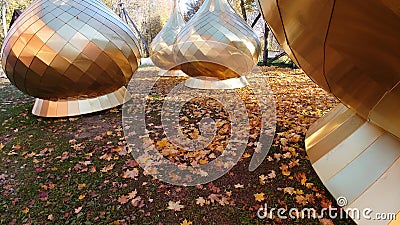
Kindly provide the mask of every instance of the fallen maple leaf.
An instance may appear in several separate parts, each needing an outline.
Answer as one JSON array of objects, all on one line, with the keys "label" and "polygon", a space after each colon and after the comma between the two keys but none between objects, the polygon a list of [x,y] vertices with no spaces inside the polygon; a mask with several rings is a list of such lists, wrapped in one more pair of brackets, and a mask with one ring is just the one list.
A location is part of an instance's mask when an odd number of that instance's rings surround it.
[{"label": "fallen maple leaf", "polygon": [[129,170],[129,169],[126,171],[124,173],[122,177],[124,178],[128,178],[135,179],[138,175],[139,172],[137,168],[132,169],[134,170]]},{"label": "fallen maple leaf", "polygon": [[205,203],[206,205],[206,200],[202,197],[200,197],[196,199],[196,204],[201,205],[199,206],[204,206]]},{"label": "fallen maple leaf", "polygon": [[264,194],[265,195],[264,193],[256,193],[255,195],[254,193],[255,200],[259,202],[263,201],[264,200],[265,200]]},{"label": "fallen maple leaf", "polygon": [[285,193],[292,195],[295,193],[295,189],[291,187],[286,187],[282,190],[284,190],[284,194]]},{"label": "fallen maple leaf", "polygon": [[303,205],[303,206],[307,204],[307,198],[303,195],[297,195],[295,198],[297,203]]},{"label": "fallen maple leaf", "polygon": [[122,196],[118,198],[118,203],[122,204],[126,204],[129,200],[129,197],[128,197],[124,195],[122,195]]},{"label": "fallen maple leaf", "polygon": [[128,198],[131,199],[135,198],[137,194],[137,190],[135,188],[135,190],[128,194]]},{"label": "fallen maple leaf", "polygon": [[106,154],[105,154],[100,157],[99,158],[99,159],[104,160],[110,161],[112,158],[112,154],[108,153]]},{"label": "fallen maple leaf", "polygon": [[185,207],[182,205],[180,205],[180,201],[175,202],[171,201],[169,201],[167,209],[169,209],[175,211],[181,211],[182,207],[183,208]]},{"label": "fallen maple leaf", "polygon": [[187,219],[186,219],[181,223],[179,224],[182,225],[192,225],[192,222],[191,221],[187,221]]},{"label": "fallen maple leaf", "polygon": [[133,205],[131,206],[138,207],[138,206],[141,207],[141,205],[140,205],[142,198],[139,196],[135,197],[137,198],[132,199],[131,204]]},{"label": "fallen maple leaf", "polygon": [[102,172],[106,173],[110,171],[114,168],[115,164],[115,163],[104,167],[101,171]]}]

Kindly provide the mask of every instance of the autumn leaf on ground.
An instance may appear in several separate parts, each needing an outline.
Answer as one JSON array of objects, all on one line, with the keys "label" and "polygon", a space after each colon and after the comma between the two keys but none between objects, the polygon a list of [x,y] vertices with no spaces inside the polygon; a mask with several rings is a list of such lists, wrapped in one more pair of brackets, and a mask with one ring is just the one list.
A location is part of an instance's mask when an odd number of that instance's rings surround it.
[{"label": "autumn leaf on ground", "polygon": [[281,164],[280,168],[283,175],[286,176],[288,176],[292,173],[288,170],[288,166],[285,164]]},{"label": "autumn leaf on ground", "polygon": [[99,159],[104,160],[110,161],[112,158],[112,154],[106,153],[108,154],[105,154],[100,157],[99,158]]},{"label": "autumn leaf on ground", "polygon": [[78,190],[81,190],[87,186],[84,182],[83,184],[78,184]]},{"label": "autumn leaf on ground", "polygon": [[264,193],[256,193],[255,195],[254,193],[255,200],[259,202],[263,201],[264,200],[265,200],[264,194],[265,195]]},{"label": "autumn leaf on ground", "polygon": [[283,189],[284,193],[286,193],[292,195],[295,193],[295,189],[291,187],[286,187]]},{"label": "autumn leaf on ground", "polygon": [[180,201],[175,202],[171,201],[169,201],[167,209],[169,209],[175,211],[181,211],[182,207],[183,208],[185,207],[182,205],[180,205]]},{"label": "autumn leaf on ground", "polygon": [[307,198],[305,196],[301,195],[297,195],[295,198],[297,203],[303,205],[303,206],[307,204]]},{"label": "autumn leaf on ground", "polygon": [[271,170],[269,174],[268,172],[268,178],[271,179],[277,178],[276,177],[276,172],[273,170]]},{"label": "autumn leaf on ground", "polygon": [[181,223],[179,224],[182,225],[192,225],[192,222],[191,221],[187,221],[187,219],[186,219]]},{"label": "autumn leaf on ground", "polygon": [[305,185],[307,181],[307,178],[305,173],[303,172],[299,173],[296,175],[297,182],[298,181],[303,185]]},{"label": "autumn leaf on ground", "polygon": [[111,164],[111,165],[106,166],[100,171],[106,173],[112,170],[113,170],[115,164]]},{"label": "autumn leaf on ground", "polygon": [[142,198],[139,196],[137,196],[137,197],[131,200],[131,202],[132,206],[136,207],[140,207],[139,208],[143,206],[144,205],[140,203],[142,203]]},{"label": "autumn leaf on ground", "polygon": [[21,212],[25,214],[27,214],[29,212],[29,208],[26,208],[21,211]]},{"label": "autumn leaf on ground", "polygon": [[0,144],[0,149],[1,151],[4,147],[4,146],[1,142]]},{"label": "autumn leaf on ground", "polygon": [[14,150],[20,150],[21,149],[21,145],[18,143],[17,145],[13,145],[12,148]]},{"label": "autumn leaf on ground", "polygon": [[86,196],[83,194],[78,197],[79,200],[83,200]]},{"label": "autumn leaf on ground", "polygon": [[196,199],[196,204],[201,205],[199,206],[204,206],[205,203],[206,205],[206,200],[202,197],[200,197]]},{"label": "autumn leaf on ground", "polygon": [[243,158],[247,158],[251,157],[251,154],[247,153],[244,153],[243,156]]},{"label": "autumn leaf on ground", "polygon": [[211,203],[218,202],[220,201],[220,196],[222,195],[216,194],[210,194],[208,197],[209,200],[210,198]]},{"label": "autumn leaf on ground", "polygon": [[129,170],[129,169],[126,171],[124,173],[122,177],[124,178],[128,178],[135,179],[138,175],[139,172],[137,168],[132,169],[134,170]]},{"label": "autumn leaf on ground", "polygon": [[244,188],[244,185],[242,184],[238,184],[240,183],[236,184],[233,186],[237,189],[242,188]]},{"label": "autumn leaf on ground", "polygon": [[334,225],[333,221],[331,219],[323,218],[319,220],[322,225]]},{"label": "autumn leaf on ground", "polygon": [[131,199],[135,198],[137,194],[137,190],[135,188],[135,190],[128,194],[128,198]]},{"label": "autumn leaf on ground", "polygon": [[7,174],[0,174],[0,180],[4,180],[9,176]]},{"label": "autumn leaf on ground", "polygon": [[75,214],[81,213],[80,212],[82,209],[82,207],[83,206],[79,207],[74,210]]},{"label": "autumn leaf on ground", "polygon": [[122,196],[118,198],[118,203],[122,204],[126,204],[129,200],[129,197],[128,197],[124,195],[122,195]]}]

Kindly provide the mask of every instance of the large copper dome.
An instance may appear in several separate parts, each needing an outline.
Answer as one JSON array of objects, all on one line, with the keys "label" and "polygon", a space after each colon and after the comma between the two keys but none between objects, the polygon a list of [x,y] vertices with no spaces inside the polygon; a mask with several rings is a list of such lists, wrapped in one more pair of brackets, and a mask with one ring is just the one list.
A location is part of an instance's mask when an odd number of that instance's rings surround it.
[{"label": "large copper dome", "polygon": [[[238,78],[251,71],[257,62],[260,51],[260,43],[258,38],[254,32],[234,10],[226,0],[205,0],[198,12],[194,16],[185,26],[177,36],[176,43],[174,50],[176,55],[176,62],[180,65],[183,72],[192,77],[198,78],[201,80],[208,77],[217,80],[225,80]],[[239,83],[239,86],[234,85],[231,87],[242,87]]]},{"label": "large copper dome", "polygon": [[184,26],[185,22],[179,9],[179,4],[178,6],[177,0],[173,0],[173,6],[172,11],[169,19],[161,31],[157,35],[153,40],[151,44],[151,58],[154,64],[160,68],[167,70],[174,68],[177,66],[175,62],[173,51],[174,46],[176,37],[179,32]]},{"label": "large copper dome", "polygon": [[[3,43],[3,53],[2,64],[9,79],[21,91],[45,101],[61,102],[95,98],[115,92],[127,84],[131,77],[138,67],[140,56],[137,45],[137,41],[129,27],[120,20],[117,15],[99,0],[39,0],[33,2],[24,12],[13,25]],[[107,107],[104,101],[99,110]],[[46,116],[45,112],[39,114]]]}]

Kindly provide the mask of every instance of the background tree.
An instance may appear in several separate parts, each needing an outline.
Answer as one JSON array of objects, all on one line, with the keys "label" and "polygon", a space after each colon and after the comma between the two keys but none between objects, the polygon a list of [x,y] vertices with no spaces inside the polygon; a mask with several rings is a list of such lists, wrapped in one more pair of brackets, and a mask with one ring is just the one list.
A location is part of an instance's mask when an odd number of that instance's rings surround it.
[{"label": "background tree", "polygon": [[144,19],[142,26],[142,34],[147,43],[150,44],[155,37],[161,30],[163,27],[160,16],[156,15],[157,16],[152,16]]},{"label": "background tree", "polygon": [[2,28],[0,32],[0,44],[2,44],[5,36],[8,30],[12,15],[15,9],[19,9],[23,11],[32,1],[33,0],[1,0],[0,4],[1,10]]},{"label": "background tree", "polygon": [[184,13],[184,17],[185,21],[189,21],[199,9],[203,3],[205,1],[203,0],[191,0],[186,3],[187,9],[188,10]]}]

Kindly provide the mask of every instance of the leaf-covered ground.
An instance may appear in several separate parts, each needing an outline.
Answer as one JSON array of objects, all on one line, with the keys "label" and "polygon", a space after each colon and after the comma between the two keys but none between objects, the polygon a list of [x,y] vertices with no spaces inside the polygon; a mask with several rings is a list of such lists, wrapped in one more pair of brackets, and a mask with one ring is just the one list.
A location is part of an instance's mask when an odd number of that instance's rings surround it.
[{"label": "leaf-covered ground", "polygon": [[0,224],[174,224],[352,224],[351,220],[330,219],[327,214],[321,219],[258,219],[256,211],[266,203],[270,207],[297,208],[312,207],[318,210],[330,207],[337,207],[335,201],[324,187],[308,161],[304,146],[305,133],[311,124],[337,104],[335,98],[316,86],[301,70],[295,70],[266,67],[263,70],[275,95],[277,110],[277,130],[273,144],[267,158],[258,169],[253,172],[247,171],[250,160],[249,154],[244,154],[238,164],[227,174],[213,182],[193,187],[174,186],[155,179],[140,168],[125,146],[121,117],[121,107],[98,113],[66,119],[51,119],[35,117],[30,112],[33,105],[33,98],[26,96],[15,88],[5,79],[1,77],[0,92],[1,105],[0,124]]}]

